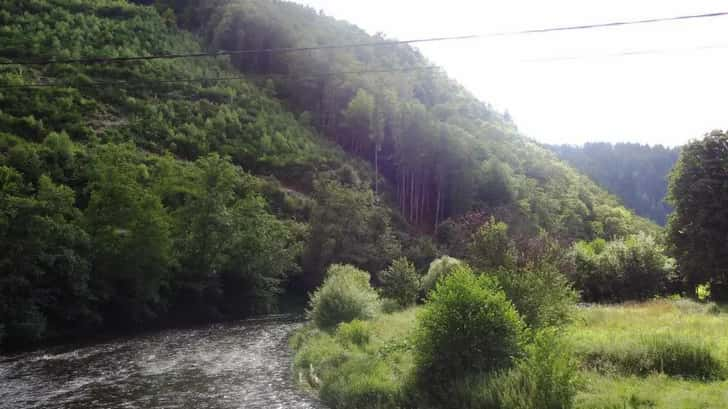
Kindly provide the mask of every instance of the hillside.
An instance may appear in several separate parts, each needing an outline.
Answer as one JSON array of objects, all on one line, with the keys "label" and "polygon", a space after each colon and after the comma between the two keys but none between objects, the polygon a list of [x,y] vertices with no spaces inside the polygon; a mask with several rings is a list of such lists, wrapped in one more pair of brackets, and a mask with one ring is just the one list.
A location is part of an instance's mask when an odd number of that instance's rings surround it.
[{"label": "hillside", "polygon": [[672,210],[665,200],[667,192],[669,174],[677,162],[680,149],[627,143],[610,144],[606,143],[588,143],[581,147],[565,145],[547,147],[561,159],[588,176],[622,200],[627,207],[634,210],[637,214],[664,226]]},{"label": "hillside", "polygon": [[0,339],[14,346],[112,328],[131,328],[231,318],[269,310],[284,287],[294,290],[316,286],[329,263],[348,262],[376,273],[402,254],[424,267],[436,256],[459,245],[473,216],[495,215],[511,225],[515,234],[526,236],[544,230],[564,241],[617,236],[657,227],[621,207],[616,199],[517,131],[514,125],[437,70],[329,75],[320,74],[427,66],[427,61],[410,47],[351,48],[325,52],[239,55],[228,58],[163,59],[110,63],[5,64],[19,62],[192,53],[204,50],[291,47],[379,40],[352,26],[291,3],[265,0],[174,2],[174,10],[157,1],[158,8],[114,0],[3,0],[0,4],[0,154]]}]

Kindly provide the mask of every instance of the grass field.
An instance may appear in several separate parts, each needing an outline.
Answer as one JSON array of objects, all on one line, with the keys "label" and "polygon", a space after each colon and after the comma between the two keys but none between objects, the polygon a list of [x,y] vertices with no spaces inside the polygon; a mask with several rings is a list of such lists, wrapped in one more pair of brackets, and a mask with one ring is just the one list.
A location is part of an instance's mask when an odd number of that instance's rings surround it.
[{"label": "grass field", "polygon": [[[700,304],[686,300],[657,300],[644,303],[609,306],[586,306],[578,308],[574,322],[566,330],[566,334],[582,364],[580,393],[576,396],[575,409],[635,409],[639,408],[672,409],[719,409],[728,408],[728,317],[728,312],[710,304]],[[292,344],[297,353],[296,370],[303,382],[318,390],[324,400],[336,407],[353,407],[396,408],[397,395],[404,389],[412,368],[412,357],[409,340],[415,325],[417,308],[390,314],[383,314],[371,321],[343,327],[331,334],[308,328],[293,337]]]}]

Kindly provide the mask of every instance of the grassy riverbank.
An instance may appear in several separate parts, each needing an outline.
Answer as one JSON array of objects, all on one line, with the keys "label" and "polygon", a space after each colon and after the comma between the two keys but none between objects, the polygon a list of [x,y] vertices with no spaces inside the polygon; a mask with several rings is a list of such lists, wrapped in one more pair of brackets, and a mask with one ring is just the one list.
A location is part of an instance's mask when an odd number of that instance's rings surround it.
[{"label": "grassy riverbank", "polygon": [[[579,307],[575,321],[566,330],[566,336],[581,364],[581,385],[574,406],[581,409],[652,408],[662,409],[722,408],[728,400],[728,384],[725,380],[728,363],[728,314],[725,309],[684,300],[671,301],[661,300],[638,304]],[[375,408],[395,408],[406,400],[413,367],[411,340],[415,327],[418,308],[382,315],[370,321],[342,325],[330,334],[307,326],[292,338],[291,343],[296,353],[295,370],[301,382],[311,388],[333,407],[359,407],[362,403]]]}]

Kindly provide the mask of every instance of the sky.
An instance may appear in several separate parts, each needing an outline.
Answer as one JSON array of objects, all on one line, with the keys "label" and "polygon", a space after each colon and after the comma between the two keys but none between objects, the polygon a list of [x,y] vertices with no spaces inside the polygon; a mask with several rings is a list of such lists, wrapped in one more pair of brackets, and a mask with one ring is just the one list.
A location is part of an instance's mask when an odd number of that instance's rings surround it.
[{"label": "sky", "polygon": [[[674,146],[683,144],[713,129],[728,128],[728,16],[708,19],[578,31],[514,36],[421,44],[416,45],[424,55],[477,96],[500,111],[508,110],[521,131],[530,137],[545,143],[581,144],[589,141],[628,142]],[[560,26],[728,11],[728,0],[613,0],[609,1],[579,0],[436,1],[418,0],[297,0],[338,19],[354,23],[371,34],[382,32],[389,38],[401,40],[447,36],[478,34]],[[637,55],[618,55],[627,52]]]}]

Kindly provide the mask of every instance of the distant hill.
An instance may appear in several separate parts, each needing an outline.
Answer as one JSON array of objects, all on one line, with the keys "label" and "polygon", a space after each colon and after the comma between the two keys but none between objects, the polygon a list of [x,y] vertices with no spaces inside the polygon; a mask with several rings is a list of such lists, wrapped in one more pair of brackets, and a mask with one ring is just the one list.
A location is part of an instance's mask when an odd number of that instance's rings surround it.
[{"label": "distant hill", "polygon": [[611,193],[616,195],[631,209],[641,216],[646,217],[661,225],[665,225],[667,217],[672,209],[664,200],[667,192],[668,177],[679,156],[679,148],[666,148],[660,145],[652,146],[629,143],[610,144],[606,143],[588,143],[581,147],[567,145],[547,146],[562,159],[597,182]]}]

